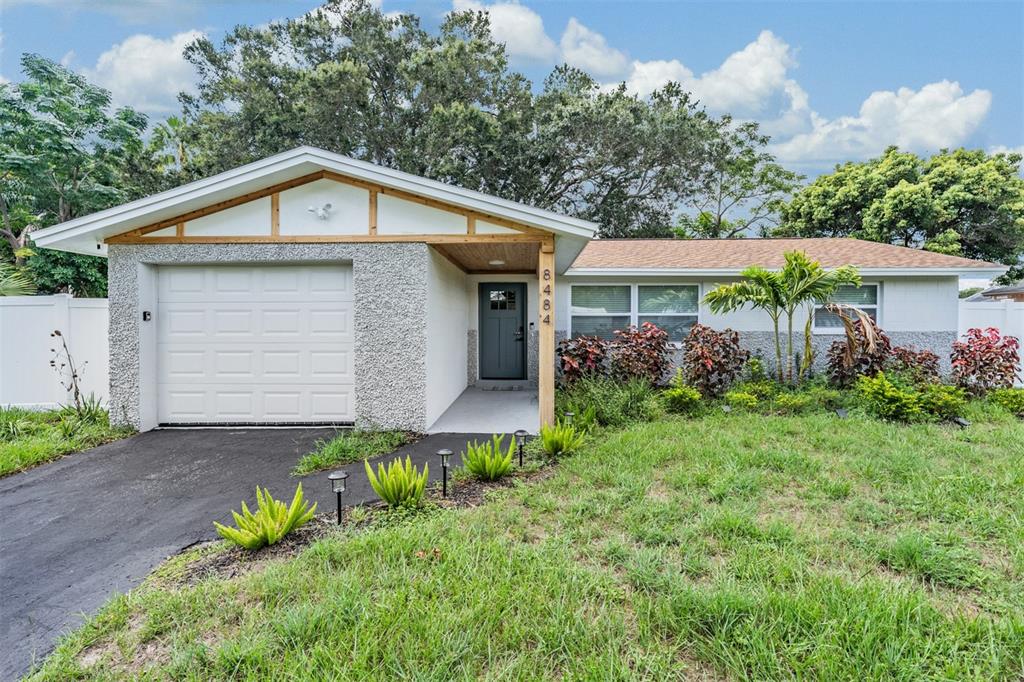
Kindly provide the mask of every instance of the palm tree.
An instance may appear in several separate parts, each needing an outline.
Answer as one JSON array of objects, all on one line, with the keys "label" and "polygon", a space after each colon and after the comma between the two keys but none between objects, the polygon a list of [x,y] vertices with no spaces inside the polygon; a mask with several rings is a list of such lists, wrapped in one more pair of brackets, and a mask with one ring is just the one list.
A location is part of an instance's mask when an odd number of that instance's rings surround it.
[{"label": "palm tree", "polygon": [[773,322],[776,357],[777,378],[781,382],[783,378],[783,363],[779,324],[786,303],[785,288],[779,272],[773,272],[759,266],[750,266],[741,272],[744,281],[719,286],[707,293],[704,299],[714,313],[731,312],[748,305],[766,312]]},{"label": "palm tree", "polygon": [[21,269],[9,264],[0,264],[0,296],[22,296],[34,294],[36,290],[35,286],[31,280]]},{"label": "palm tree", "polygon": [[[779,381],[793,380],[793,319],[798,309],[806,306],[810,315],[814,305],[827,303],[841,285],[860,285],[859,274],[854,266],[845,266],[827,271],[816,261],[812,261],[803,251],[785,252],[785,265],[780,271],[771,271],[759,266],[751,266],[741,272],[744,281],[716,287],[705,296],[705,301],[714,313],[730,312],[746,306],[764,310],[773,322],[776,357],[776,373]],[[789,368],[784,372],[783,355],[780,328],[780,318],[785,314],[787,318],[787,340],[784,365]]]},{"label": "palm tree", "polygon": [[793,381],[793,321],[796,311],[802,307],[807,307],[808,321],[805,331],[806,346],[810,346],[810,327],[815,306],[827,304],[840,287],[846,285],[860,286],[861,279],[856,268],[849,265],[826,271],[817,261],[812,261],[803,251],[785,253],[786,264],[781,272],[786,294],[787,335],[787,368],[789,382]]}]

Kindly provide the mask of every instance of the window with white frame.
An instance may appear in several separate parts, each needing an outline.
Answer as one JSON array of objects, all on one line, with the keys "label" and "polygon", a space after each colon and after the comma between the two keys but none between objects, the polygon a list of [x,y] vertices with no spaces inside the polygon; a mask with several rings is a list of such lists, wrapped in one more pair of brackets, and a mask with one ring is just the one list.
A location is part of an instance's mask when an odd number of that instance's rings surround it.
[{"label": "window with white frame", "polygon": [[597,336],[604,339],[613,339],[615,330],[623,329],[630,325],[640,326],[645,322],[650,322],[665,330],[673,343],[680,343],[698,319],[699,307],[699,288],[697,284],[651,285],[617,284],[612,285],[571,285],[570,317],[570,336]]},{"label": "window with white frame", "polygon": [[[879,288],[878,284],[868,284],[860,286],[847,285],[840,287],[830,301],[832,303],[840,303],[850,305],[862,310],[878,323]],[[820,331],[832,331],[842,329],[843,325],[839,316],[824,309],[824,306],[818,306],[814,312],[814,329]]]},{"label": "window with white frame", "polygon": [[699,287],[695,285],[637,285],[638,316],[636,322],[638,326],[646,322],[651,322],[668,333],[669,340],[674,343],[681,343],[698,319],[699,305]]}]

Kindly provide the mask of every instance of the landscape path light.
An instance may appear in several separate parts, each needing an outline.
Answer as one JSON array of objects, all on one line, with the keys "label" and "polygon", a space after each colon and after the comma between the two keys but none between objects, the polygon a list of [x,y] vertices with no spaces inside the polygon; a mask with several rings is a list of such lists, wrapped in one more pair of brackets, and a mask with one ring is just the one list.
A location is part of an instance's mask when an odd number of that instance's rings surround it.
[{"label": "landscape path light", "polygon": [[574,412],[568,411],[563,413],[563,420],[566,425],[572,425],[574,417]]},{"label": "landscape path light", "polygon": [[514,435],[518,450],[519,466],[523,467],[523,455],[524,447],[528,433],[527,431],[520,429],[515,432]]},{"label": "landscape path light", "polygon": [[344,471],[335,471],[328,475],[328,478],[331,482],[333,492],[336,494],[337,504],[337,524],[341,526],[342,520],[342,505],[341,498],[347,487],[347,483],[348,473]]},{"label": "landscape path light", "polygon": [[449,459],[453,453],[450,449],[442,449],[437,451],[437,456],[439,456],[441,460],[442,474],[442,497],[447,497],[448,464],[449,463]]}]

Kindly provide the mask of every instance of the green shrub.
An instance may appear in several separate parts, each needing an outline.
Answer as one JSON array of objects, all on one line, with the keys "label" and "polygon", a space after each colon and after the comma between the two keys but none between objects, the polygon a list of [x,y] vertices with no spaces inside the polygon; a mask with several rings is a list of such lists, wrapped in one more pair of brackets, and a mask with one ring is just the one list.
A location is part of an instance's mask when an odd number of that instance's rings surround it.
[{"label": "green shrub", "polygon": [[844,393],[838,390],[825,385],[818,384],[806,385],[801,390],[801,394],[806,397],[811,405],[820,409],[831,411],[844,406],[845,402]]},{"label": "green shrub", "polygon": [[810,407],[812,403],[810,396],[799,393],[779,393],[772,402],[773,410],[781,414],[799,414],[807,411]]},{"label": "green shrub", "polygon": [[734,390],[739,392],[748,393],[755,396],[759,400],[770,401],[783,391],[783,388],[775,381],[767,379],[756,381],[751,381],[742,383],[736,386]]},{"label": "green shrub", "polygon": [[697,389],[687,385],[684,381],[682,370],[678,369],[670,387],[662,395],[668,410],[675,413],[693,413],[700,405],[702,395]]},{"label": "green shrub", "polygon": [[757,396],[747,392],[738,390],[731,390],[726,393],[724,397],[726,403],[734,409],[751,410],[755,409],[759,403]]},{"label": "green shrub", "polygon": [[386,470],[382,462],[378,464],[378,471],[376,476],[367,461],[363,460],[368,479],[373,489],[389,506],[394,507],[402,506],[413,507],[420,505],[428,478],[428,464],[425,463],[421,474],[411,461],[411,457],[406,456],[404,467],[400,458],[393,459]]},{"label": "green shrub", "polygon": [[670,387],[662,394],[669,412],[678,413],[692,413],[700,407],[702,397],[700,393],[697,389],[687,386]]},{"label": "green shrub", "polygon": [[755,356],[748,359],[745,366],[746,375],[749,381],[754,382],[759,382],[769,379],[765,369],[763,361],[760,357]]},{"label": "green shrub", "polygon": [[925,416],[920,400],[920,394],[911,389],[900,388],[888,380],[884,372],[879,372],[874,376],[860,376],[856,383],[857,392],[865,409],[874,416],[886,419],[905,422],[919,421]]},{"label": "green shrub", "polygon": [[922,409],[927,413],[940,419],[952,419],[961,415],[966,407],[966,395],[964,390],[958,387],[939,384],[925,384],[920,389],[919,401]]},{"label": "green shrub", "polygon": [[569,386],[565,386],[559,390],[556,400],[556,407],[559,414],[571,411],[577,415],[592,414],[597,424],[612,427],[622,427],[638,421],[651,421],[661,417],[663,410],[657,392],[648,382],[638,379],[622,382],[610,378],[589,376],[580,379]]},{"label": "green shrub", "polygon": [[275,500],[266,489],[256,488],[257,510],[255,514],[251,513],[243,500],[241,505],[242,513],[231,512],[238,528],[234,528],[214,522],[217,532],[225,539],[248,550],[255,550],[267,545],[273,545],[290,532],[312,519],[316,509],[316,502],[310,508],[303,498],[301,482],[297,488],[290,505],[286,506],[284,502]]},{"label": "green shrub", "polygon": [[584,434],[578,431],[575,426],[560,422],[553,425],[545,425],[540,428],[540,440],[545,452],[552,457],[572,454],[582,446],[584,439]]},{"label": "green shrub", "polygon": [[463,464],[467,470],[482,480],[495,481],[508,473],[511,468],[515,447],[514,440],[510,442],[507,452],[502,453],[502,447],[504,436],[492,435],[492,441],[479,444],[475,441],[467,444],[466,449],[462,457]]},{"label": "green shrub", "polygon": [[1000,388],[994,390],[989,393],[989,400],[993,403],[1017,415],[1024,415],[1024,388]]}]

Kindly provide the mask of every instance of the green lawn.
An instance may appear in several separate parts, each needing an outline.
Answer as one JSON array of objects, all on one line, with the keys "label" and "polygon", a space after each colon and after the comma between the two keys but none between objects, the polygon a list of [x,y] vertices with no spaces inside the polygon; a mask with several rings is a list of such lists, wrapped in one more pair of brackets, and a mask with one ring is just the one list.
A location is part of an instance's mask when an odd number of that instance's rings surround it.
[{"label": "green lawn", "polygon": [[92,420],[81,420],[61,410],[31,411],[14,408],[0,409],[0,477],[8,475],[57,458],[131,435],[134,431],[109,426],[105,412]]},{"label": "green lawn", "polygon": [[175,679],[795,679],[1019,679],[1024,671],[1024,423],[996,410],[974,409],[970,429],[933,425],[898,426],[858,417],[842,420],[825,413],[793,418],[715,413],[691,420],[671,419],[595,434],[583,452],[559,463],[552,476],[492,493],[487,504],[472,509],[436,511],[322,539],[294,559],[272,561],[241,577],[176,588],[166,577],[189,559],[180,556],[142,588],[113,600],[96,619],[66,640],[38,674],[38,679],[170,678]]}]

